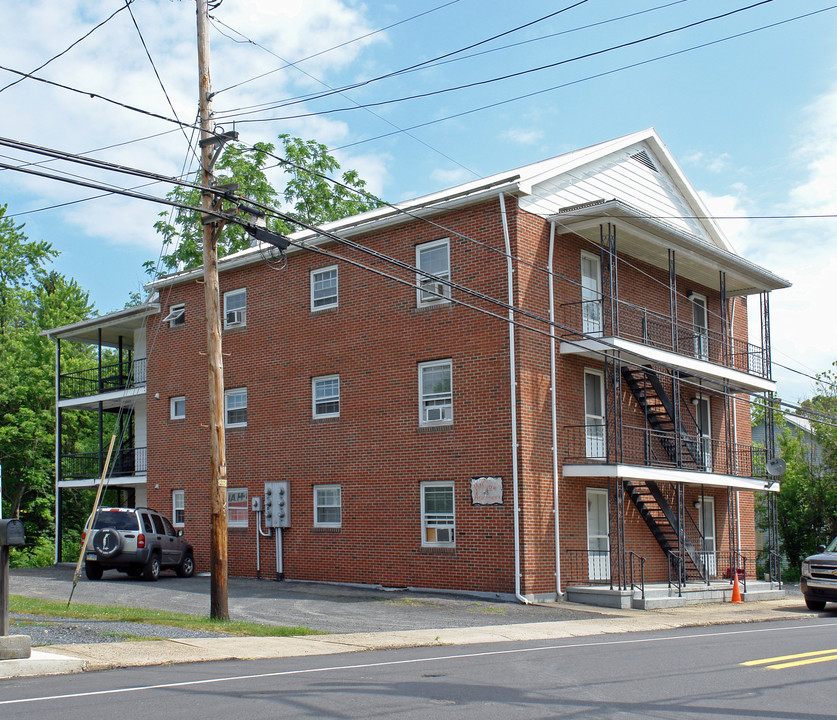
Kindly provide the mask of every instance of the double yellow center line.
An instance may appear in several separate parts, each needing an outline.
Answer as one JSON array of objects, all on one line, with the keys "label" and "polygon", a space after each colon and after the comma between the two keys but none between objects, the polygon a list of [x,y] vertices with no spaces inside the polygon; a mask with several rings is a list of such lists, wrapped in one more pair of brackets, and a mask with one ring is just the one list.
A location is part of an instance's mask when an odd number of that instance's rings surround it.
[{"label": "double yellow center line", "polygon": [[749,661],[741,663],[742,666],[766,666],[766,669],[776,669],[776,670],[837,660],[837,649],[808,652],[792,655],[781,656]]}]

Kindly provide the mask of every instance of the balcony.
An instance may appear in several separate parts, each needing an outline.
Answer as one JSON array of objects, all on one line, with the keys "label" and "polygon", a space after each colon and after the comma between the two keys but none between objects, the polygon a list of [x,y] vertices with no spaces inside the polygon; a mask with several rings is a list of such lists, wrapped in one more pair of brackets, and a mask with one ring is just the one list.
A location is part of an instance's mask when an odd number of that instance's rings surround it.
[{"label": "balcony", "polygon": [[[106,454],[97,452],[66,454],[61,455],[61,478],[66,479],[86,479],[99,477],[102,472],[102,467]],[[113,453],[111,461],[111,477],[126,477],[147,474],[147,448],[143,447],[123,448]]]},{"label": "balcony", "polygon": [[147,358],[142,358],[129,362],[117,363],[94,367],[70,373],[61,373],[59,387],[59,399],[82,398],[112,392],[116,392],[146,386],[146,376]]},{"label": "balcony", "polygon": [[[627,425],[622,426],[620,447],[616,447],[612,432],[608,434],[604,425],[565,426],[565,476],[617,476],[625,478],[675,480],[722,486],[763,489],[767,480],[766,449],[743,443],[733,443],[688,432],[663,431],[650,428]],[[636,472],[637,468],[660,470],[665,472]]]},{"label": "balcony", "polygon": [[579,354],[600,358],[603,353],[620,352],[623,360],[639,365],[655,364],[678,368],[686,375],[695,375],[726,383],[745,392],[762,392],[775,390],[764,349],[739,338],[730,338],[721,332],[689,323],[674,320],[668,315],[623,301],[603,299],[572,302],[561,305],[563,329],[561,348],[563,354]]}]

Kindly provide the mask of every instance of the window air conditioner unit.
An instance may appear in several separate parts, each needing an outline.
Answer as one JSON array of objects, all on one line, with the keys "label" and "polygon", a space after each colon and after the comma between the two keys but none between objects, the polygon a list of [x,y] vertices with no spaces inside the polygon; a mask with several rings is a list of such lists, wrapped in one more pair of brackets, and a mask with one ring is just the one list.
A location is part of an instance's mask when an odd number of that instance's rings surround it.
[{"label": "window air conditioner unit", "polygon": [[426,418],[427,422],[438,422],[443,420],[443,408],[437,407],[432,408],[428,408],[426,411]]},{"label": "window air conditioner unit", "polygon": [[243,320],[243,315],[242,311],[235,310],[233,311],[228,311],[226,314],[226,325],[229,326],[240,325]]},{"label": "window air conditioner unit", "polygon": [[453,532],[451,528],[436,528],[436,542],[453,542]]}]

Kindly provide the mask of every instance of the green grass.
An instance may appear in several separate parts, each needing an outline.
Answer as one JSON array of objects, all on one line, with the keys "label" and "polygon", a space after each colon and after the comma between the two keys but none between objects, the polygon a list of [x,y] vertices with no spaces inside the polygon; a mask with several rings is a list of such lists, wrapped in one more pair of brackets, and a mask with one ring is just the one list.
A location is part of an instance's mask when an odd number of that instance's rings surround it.
[{"label": "green grass", "polygon": [[287,637],[299,635],[321,634],[304,626],[291,627],[268,625],[234,620],[226,621],[213,620],[208,617],[158,610],[72,603],[69,607],[63,602],[30,598],[17,595],[9,595],[9,609],[11,613],[34,615],[56,618],[66,618],[144,623],[222,633],[239,636],[251,636],[266,637],[270,636]]}]

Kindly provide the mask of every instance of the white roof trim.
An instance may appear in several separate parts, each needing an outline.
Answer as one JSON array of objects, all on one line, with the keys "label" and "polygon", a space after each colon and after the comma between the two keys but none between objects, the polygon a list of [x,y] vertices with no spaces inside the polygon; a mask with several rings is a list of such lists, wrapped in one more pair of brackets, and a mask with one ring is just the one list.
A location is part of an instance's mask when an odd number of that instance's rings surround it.
[{"label": "white roof trim", "polygon": [[562,471],[564,477],[594,478],[611,477],[627,480],[683,483],[694,485],[705,485],[719,487],[729,487],[757,491],[778,492],[780,488],[778,482],[756,478],[745,478],[722,474],[683,470],[656,468],[613,463],[615,464],[564,464]]}]

